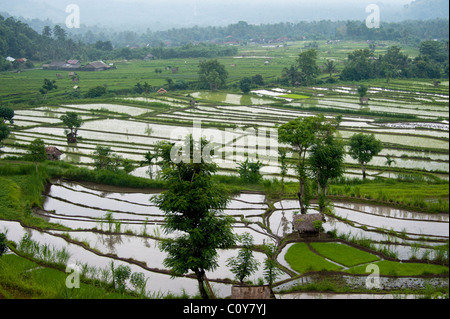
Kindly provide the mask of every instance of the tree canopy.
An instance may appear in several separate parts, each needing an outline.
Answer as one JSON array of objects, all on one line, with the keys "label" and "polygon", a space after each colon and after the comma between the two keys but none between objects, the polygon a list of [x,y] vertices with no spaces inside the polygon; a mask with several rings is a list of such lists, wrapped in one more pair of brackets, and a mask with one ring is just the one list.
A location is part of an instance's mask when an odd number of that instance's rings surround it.
[{"label": "tree canopy", "polygon": [[68,136],[68,140],[75,142],[77,141],[78,131],[78,129],[82,126],[84,122],[80,116],[75,112],[65,112],[67,113],[61,116],[61,120],[62,120],[64,125],[70,130],[70,134]]},{"label": "tree canopy", "polygon": [[349,155],[354,159],[358,161],[361,166],[364,180],[366,177],[366,165],[372,160],[374,156],[378,155],[383,149],[383,145],[381,141],[377,140],[373,134],[369,135],[360,133],[353,135],[350,139],[349,144],[350,148],[349,151]]},{"label": "tree canopy", "polygon": [[199,82],[200,88],[213,90],[217,90],[221,87],[225,86],[228,77],[228,73],[226,70],[224,65],[220,63],[216,60],[209,60],[200,62],[199,69]]},{"label": "tree canopy", "polygon": [[161,194],[152,198],[152,202],[156,204],[165,214],[165,223],[163,227],[166,233],[179,233],[178,237],[163,240],[160,248],[168,254],[163,264],[170,269],[174,275],[182,275],[190,271],[195,273],[202,298],[207,299],[208,295],[204,285],[206,271],[212,271],[218,267],[218,249],[228,249],[235,243],[235,237],[231,227],[232,219],[221,214],[231,198],[222,184],[213,183],[211,177],[217,170],[217,164],[209,163],[203,159],[198,163],[194,159],[195,150],[208,148],[208,142],[203,139],[194,142],[192,136],[188,136],[190,151],[188,156],[179,161],[173,155],[180,150],[173,144],[165,142],[158,145],[159,156],[162,160],[162,177],[167,182],[166,190]]},{"label": "tree canopy", "polygon": [[308,203],[307,189],[308,187],[307,183],[308,179],[307,174],[307,154],[313,145],[323,142],[329,137],[334,134],[338,122],[334,120],[327,120],[323,114],[320,114],[313,117],[301,117],[288,122],[279,127],[278,136],[279,134],[279,142],[291,145],[298,154],[297,172],[300,186],[299,187],[298,197],[301,211],[302,214],[305,214],[307,209]]}]

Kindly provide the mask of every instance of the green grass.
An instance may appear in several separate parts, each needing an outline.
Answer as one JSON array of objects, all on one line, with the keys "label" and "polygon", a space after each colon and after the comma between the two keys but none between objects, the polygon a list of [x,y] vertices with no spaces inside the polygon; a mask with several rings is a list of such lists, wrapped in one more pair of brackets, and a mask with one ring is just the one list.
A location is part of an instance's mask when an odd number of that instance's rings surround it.
[{"label": "green grass", "polygon": [[[129,61],[104,61],[116,65],[117,69],[103,72],[79,72],[81,92],[83,96],[90,88],[100,85],[106,85],[109,92],[118,93],[125,92],[132,89],[138,82],[142,83],[147,82],[157,89],[167,85],[167,79],[170,78],[175,82],[182,80],[188,83],[196,81],[198,77],[199,58],[194,58],[143,61],[139,60]],[[66,99],[73,98],[73,83],[68,75],[69,71],[59,71],[38,69],[42,63],[35,62],[37,69],[25,70],[19,73],[11,72],[0,72],[0,99],[3,104],[12,103],[26,103],[39,100]],[[224,65],[229,74],[227,84],[230,88],[237,84],[243,77],[261,74],[266,83],[270,83],[280,77],[284,68],[294,64],[298,54],[304,49],[305,41],[289,42],[287,46],[276,48],[265,48],[261,46],[240,46],[237,56],[247,55],[247,58],[237,59],[233,56],[216,58]],[[319,45],[317,65],[322,65],[329,59],[336,59],[339,70],[342,70],[347,55],[357,49],[368,48],[367,43],[363,41],[359,42],[349,41],[342,42],[338,45],[330,45],[323,41],[317,41]],[[59,89],[49,92],[47,97],[42,96],[39,92],[45,78],[56,81]],[[406,47],[402,45],[411,58],[418,54],[418,49],[414,47]],[[377,48],[376,55],[385,54],[388,47],[397,43],[386,41],[387,47],[383,48]],[[179,72],[173,75],[171,70],[166,70],[166,66],[179,67]],[[274,57],[266,66],[264,57]],[[377,79],[381,86],[385,84],[385,79]],[[329,75],[324,73],[318,78],[327,79]],[[390,85],[395,88],[397,81],[392,80]],[[162,69],[163,73],[155,73],[155,69]],[[57,73],[62,75],[61,80],[56,77]],[[261,58],[248,58],[253,56],[258,56]]]},{"label": "green grass", "polygon": [[[449,275],[449,268],[446,266],[432,264],[418,263],[403,263],[392,261],[383,260],[373,264],[378,266],[380,270],[380,275],[403,276],[414,276],[429,275],[434,274]],[[346,271],[352,274],[367,274],[366,269],[366,265],[357,266]]]},{"label": "green grass", "polygon": [[335,262],[343,265],[347,267],[352,267],[361,264],[373,262],[379,260],[379,257],[376,256],[367,252],[362,251],[352,247],[344,244],[334,243],[311,243],[311,246],[321,255]]},{"label": "green grass", "polygon": [[403,263],[394,261],[380,260],[377,256],[346,245],[335,243],[310,243],[312,247],[323,256],[322,257],[312,252],[306,243],[296,243],[290,247],[285,256],[285,260],[289,263],[290,267],[301,274],[317,271],[343,271],[341,267],[326,260],[325,257],[350,268],[344,271],[353,274],[367,274],[366,269],[367,265],[361,265],[359,264],[372,263],[378,266],[380,270],[380,275],[403,276],[442,275],[449,275],[449,270],[448,266],[422,263]]},{"label": "green grass", "polygon": [[38,173],[36,173],[35,168],[33,164],[19,163],[12,164],[1,161],[0,164],[0,218],[7,220],[19,220],[26,225],[47,228],[66,229],[59,225],[49,223],[41,218],[32,215],[31,210],[34,207],[41,207],[43,198],[42,195],[48,180],[47,170],[39,168]]},{"label": "green grass", "polygon": [[296,243],[289,248],[285,256],[286,261],[288,262],[292,269],[302,274],[309,272],[318,271],[337,271],[342,269],[342,267],[327,261],[323,258],[312,252],[309,248],[306,243]]},{"label": "green grass", "polygon": [[83,283],[80,283],[80,289],[67,289],[66,284],[67,274],[62,271],[50,268],[43,268],[37,264],[26,259],[12,254],[8,254],[0,258],[0,292],[5,298],[18,299],[67,299],[71,298],[76,299],[117,299],[130,298],[130,295],[122,295],[115,291]]},{"label": "green grass", "polygon": [[309,97],[309,96],[297,94],[285,94],[287,95],[282,95],[279,97],[294,99],[308,99]]},{"label": "green grass", "polygon": [[396,205],[404,208],[411,209],[433,213],[449,213],[449,183],[435,183],[424,181],[416,181],[412,182],[398,181],[392,179],[384,181],[365,181],[356,185],[344,184],[334,184],[330,186],[329,194],[333,195],[365,200],[372,200],[381,203],[385,203],[391,205]]}]

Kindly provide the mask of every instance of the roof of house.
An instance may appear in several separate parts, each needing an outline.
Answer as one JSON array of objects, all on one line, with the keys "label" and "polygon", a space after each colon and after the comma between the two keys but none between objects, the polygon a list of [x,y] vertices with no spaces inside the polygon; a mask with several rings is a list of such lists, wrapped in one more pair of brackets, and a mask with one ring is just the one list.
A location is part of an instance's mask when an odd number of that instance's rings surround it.
[{"label": "roof of house", "polygon": [[298,231],[302,233],[305,232],[315,232],[317,231],[314,226],[313,222],[316,221],[325,221],[325,217],[324,214],[318,213],[316,214],[299,214],[294,216],[293,220],[294,228]]},{"label": "roof of house", "polygon": [[44,64],[43,67],[44,68],[65,70],[78,69],[80,68],[81,64],[82,63],[78,62],[74,64],[70,64],[65,61],[54,61],[49,64]]},{"label": "roof of house", "polygon": [[110,66],[109,66],[102,61],[94,61],[96,62],[92,62],[87,65],[86,68],[93,68],[97,69],[104,68],[110,68]]},{"label": "roof of house", "polygon": [[46,153],[50,155],[52,155],[59,156],[63,154],[64,153],[60,151],[57,147],[51,146],[50,147],[46,147]]}]

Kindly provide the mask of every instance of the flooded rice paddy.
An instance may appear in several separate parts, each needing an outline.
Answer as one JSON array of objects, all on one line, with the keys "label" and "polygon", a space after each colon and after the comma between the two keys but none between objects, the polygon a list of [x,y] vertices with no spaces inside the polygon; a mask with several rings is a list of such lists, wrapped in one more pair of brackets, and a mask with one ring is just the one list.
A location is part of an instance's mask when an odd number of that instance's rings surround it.
[{"label": "flooded rice paddy", "polygon": [[[251,94],[196,92],[187,97],[160,96],[147,98],[131,98],[133,105],[127,105],[127,99],[120,99],[119,104],[73,104],[17,110],[11,136],[4,143],[1,156],[24,154],[29,143],[38,137],[48,145],[56,146],[64,153],[61,160],[85,167],[92,167],[94,151],[97,145],[108,146],[120,156],[141,163],[146,152],[152,150],[159,141],[180,141],[188,134],[193,132],[193,121],[201,121],[203,136],[211,140],[217,152],[229,152],[226,159],[218,161],[221,174],[230,174],[247,155],[256,153],[258,145],[273,145],[277,137],[251,134],[248,127],[273,128],[296,118],[316,115],[309,108],[343,110],[339,132],[345,141],[357,132],[372,133],[385,144],[384,150],[372,160],[368,172],[369,178],[376,176],[394,177],[406,170],[430,173],[448,180],[449,166],[449,143],[448,106],[448,94],[410,91],[422,87],[418,84],[410,87],[391,89],[371,87],[369,105],[361,107],[354,87],[309,88],[303,93],[311,98],[287,102],[287,108],[282,108],[277,104],[286,101],[274,99],[289,92],[278,89],[266,90]],[[80,184],[55,181],[45,196],[44,210],[35,212],[47,221],[64,225],[72,230],[63,232],[54,230],[42,232],[23,227],[17,222],[0,221],[0,229],[8,229],[8,239],[18,242],[25,233],[29,233],[33,240],[69,250],[72,263],[83,263],[99,269],[107,267],[112,259],[118,265],[122,263],[130,265],[133,271],[144,272],[149,279],[147,289],[155,294],[180,293],[184,290],[191,295],[197,294],[197,281],[190,276],[171,279],[163,265],[164,255],[159,249],[160,240],[168,236],[163,230],[164,214],[148,200],[153,194],[86,184]],[[325,232],[332,231],[348,239],[367,239],[373,242],[373,249],[388,250],[400,260],[413,259],[418,256],[434,256],[434,246],[441,245],[449,236],[448,215],[431,215],[378,206],[339,202],[334,202],[334,216],[328,216],[324,228]],[[242,194],[233,199],[224,213],[235,218],[233,229],[236,234],[251,233],[257,245],[272,243],[278,244],[293,234],[292,219],[299,209],[297,200],[286,200],[270,203],[261,194]],[[220,251],[219,269],[207,274],[217,295],[224,298],[230,295],[232,275],[225,265],[226,259],[237,254],[238,250]],[[68,145],[60,118],[67,111],[77,111],[85,122],[79,131],[80,138],[77,144]],[[295,280],[290,280],[295,272],[284,259],[290,244],[280,248],[277,261],[286,268],[279,279],[277,298],[311,298],[310,294],[294,295],[278,294],[283,287],[295,284]],[[268,149],[258,158],[265,165],[262,169],[265,178],[279,177],[280,167],[276,150]],[[394,114],[398,119],[381,123],[376,116],[357,114],[357,110]],[[346,176],[361,177],[361,172],[355,160],[347,156]],[[131,174],[147,178],[148,167],[139,167]],[[389,154],[396,161],[387,173],[386,158]],[[401,114],[417,116],[414,121],[401,121]],[[255,284],[263,276],[261,268],[251,279]],[[262,263],[266,255],[255,250],[255,258]],[[294,180],[295,170],[289,168],[287,180]],[[189,102],[192,97],[199,100],[198,106],[191,107]],[[112,214],[113,224],[104,219],[107,214]],[[309,212],[316,213],[316,206],[312,205]],[[234,133],[225,135],[226,129]]]},{"label": "flooded rice paddy", "polygon": [[[40,231],[22,227],[18,222],[0,221],[0,229],[7,231],[8,239],[19,242],[25,233],[29,234],[34,241],[48,244],[59,249],[65,248],[71,255],[69,263],[86,264],[93,268],[105,269],[112,260],[116,265],[127,264],[135,271],[143,272],[148,279],[147,290],[156,295],[169,293],[180,294],[183,290],[192,295],[197,294],[197,281],[192,277],[179,277],[172,279],[163,263],[166,254],[159,249],[160,240],[169,236],[163,229],[164,215],[149,199],[160,192],[156,190],[147,192],[89,184],[72,183],[55,180],[46,193],[42,211],[37,209],[36,214],[48,221],[68,227],[71,231],[62,231],[56,230]],[[369,239],[381,249],[389,249],[396,254],[398,259],[407,260],[419,254],[433,255],[433,246],[441,244],[449,238],[449,215],[431,215],[372,205],[338,202],[334,202],[334,217],[328,216],[324,227],[325,231],[337,231],[338,234]],[[297,279],[291,279],[295,272],[283,258],[291,245],[280,246],[285,238],[293,234],[292,220],[298,209],[298,202],[294,200],[285,200],[269,203],[263,194],[244,193],[234,197],[224,212],[235,219],[233,229],[236,234],[250,233],[253,237],[256,245],[273,243],[281,248],[276,260],[287,269],[278,280],[280,284],[277,291],[290,284],[294,284]],[[237,255],[238,249],[220,250],[219,268],[207,274],[216,294],[221,297],[230,296],[231,284],[228,280],[234,276],[226,266],[226,259]],[[249,279],[255,283],[264,276],[261,268]],[[263,265],[266,255],[255,250],[254,257]],[[283,295],[279,298],[302,298],[306,296]],[[315,205],[310,208],[309,213],[315,213]],[[111,218],[105,218],[109,213]]]},{"label": "flooded rice paddy", "polygon": [[[148,102],[164,102],[169,109],[161,112],[144,105],[130,106],[122,104],[103,104],[65,105],[58,107],[42,107],[17,111],[13,133],[6,142],[5,155],[21,154],[28,143],[38,137],[43,139],[46,144],[56,146],[65,153],[62,159],[80,165],[92,164],[92,154],[98,144],[109,146],[122,157],[138,162],[143,160],[143,155],[161,140],[179,141],[186,135],[193,132],[193,121],[201,122],[203,136],[215,142],[220,152],[220,144],[235,150],[237,156],[256,153],[254,142],[249,142],[244,148],[238,145],[244,135],[252,138],[247,128],[256,127],[269,129],[298,117],[312,116],[315,114],[302,109],[305,107],[322,105],[345,110],[361,109],[359,103],[354,95],[354,88],[339,88],[338,92],[324,88],[310,88],[308,93],[313,96],[296,104],[293,108],[285,109],[271,105],[274,101],[253,95],[248,95],[202,92],[193,93],[192,97],[202,99],[197,107],[189,107],[189,101],[178,98],[165,97],[150,98]],[[372,133],[386,145],[383,152],[372,161],[371,165],[377,168],[374,174],[382,174],[386,166],[385,155],[391,155],[396,160],[391,170],[395,177],[395,169],[407,169],[448,174],[449,170],[448,150],[449,132],[448,121],[442,121],[442,114],[435,114],[427,109],[417,108],[405,99],[416,95],[411,92],[387,92],[401,94],[396,98],[390,96],[382,97],[384,90],[373,88],[375,96],[368,107],[372,110],[376,106],[381,112],[409,114],[403,106],[407,105],[412,110],[417,109],[416,116],[427,115],[427,121],[406,122],[400,120],[387,123],[378,123],[376,117],[351,115],[343,115],[339,132],[345,141],[357,132]],[[79,131],[80,140],[76,146],[67,145],[65,138],[65,131],[59,119],[66,111],[75,111],[80,113],[85,122]],[[269,178],[280,173],[277,154],[268,154],[259,158],[265,165],[263,172]],[[226,159],[218,165],[225,171],[238,167],[233,159]],[[448,115],[448,105],[431,105],[419,100],[418,104],[424,107],[432,106]],[[271,97],[287,93],[276,88],[265,93]],[[259,139],[259,144],[271,145],[273,139]],[[360,176],[357,170],[348,169],[347,176]],[[431,98],[448,100],[448,95],[437,94]],[[351,165],[358,164],[347,155],[346,162]],[[155,123],[152,119],[172,122],[167,124]],[[133,174],[143,177],[142,170],[138,169]],[[224,134],[228,130],[234,130],[234,135]],[[319,92],[326,92],[324,97],[318,96]],[[339,95],[327,96],[328,92]],[[242,129],[241,133],[236,133],[238,129]]]}]

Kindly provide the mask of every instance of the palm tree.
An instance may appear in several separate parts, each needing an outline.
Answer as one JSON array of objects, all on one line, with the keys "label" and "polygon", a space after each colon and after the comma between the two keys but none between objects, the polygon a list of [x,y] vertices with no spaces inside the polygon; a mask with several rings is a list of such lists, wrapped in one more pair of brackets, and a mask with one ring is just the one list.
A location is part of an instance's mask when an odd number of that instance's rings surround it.
[{"label": "palm tree", "polygon": [[336,63],[332,60],[327,60],[327,62],[325,62],[324,69],[324,71],[330,75],[330,79],[332,78],[332,74],[337,72],[337,67]]},{"label": "palm tree", "polygon": [[[393,163],[397,163],[396,162],[392,157],[393,155],[388,154],[387,156],[386,154],[386,160],[385,165],[386,163],[389,167],[390,168]],[[389,172],[389,179],[390,177],[390,170]]]}]

